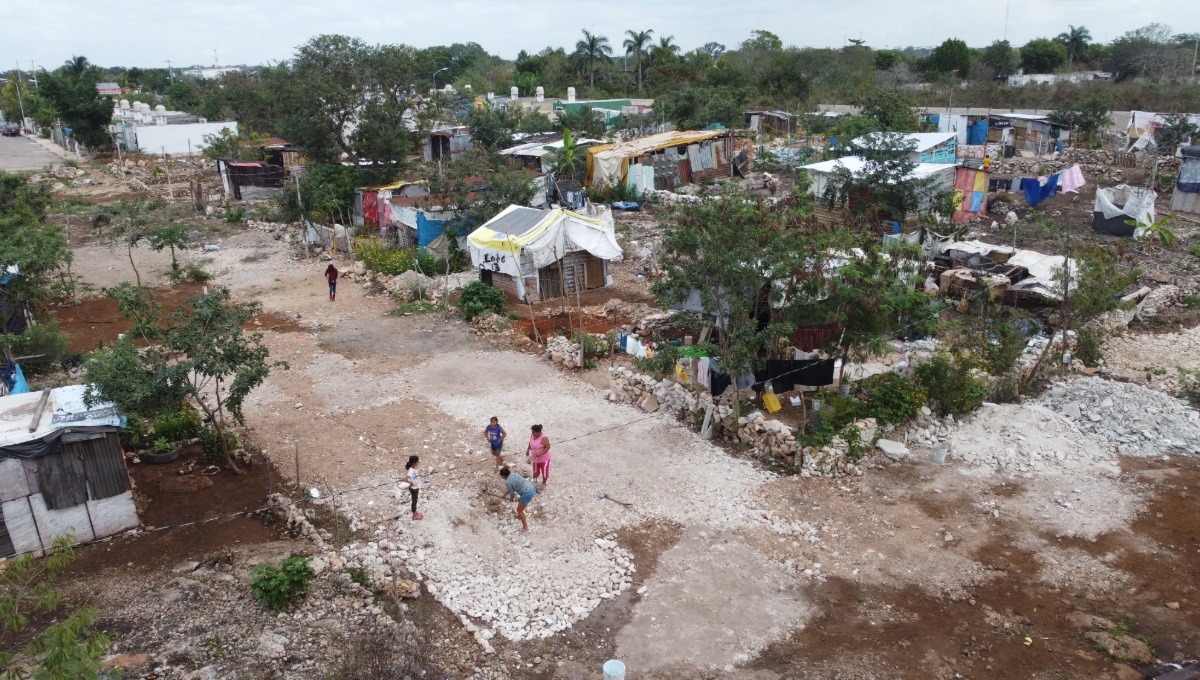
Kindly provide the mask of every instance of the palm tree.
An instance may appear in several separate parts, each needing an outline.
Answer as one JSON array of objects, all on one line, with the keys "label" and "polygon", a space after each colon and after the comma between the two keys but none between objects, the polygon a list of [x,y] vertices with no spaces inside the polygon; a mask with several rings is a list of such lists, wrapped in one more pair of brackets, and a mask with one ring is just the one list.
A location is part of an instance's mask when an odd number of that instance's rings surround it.
[{"label": "palm tree", "polygon": [[579,65],[586,68],[589,75],[590,86],[594,88],[595,62],[608,60],[612,53],[612,49],[607,38],[602,36],[595,35],[583,28],[584,39],[577,41],[574,57]]},{"label": "palm tree", "polygon": [[627,30],[626,33],[629,37],[623,43],[627,55],[632,53],[636,55],[637,81],[639,93],[642,92],[642,59],[643,53],[650,43],[653,30],[637,31]]},{"label": "palm tree", "polygon": [[91,64],[85,56],[73,56],[72,59],[65,62],[66,69],[69,74],[77,78],[83,75]]},{"label": "palm tree", "polygon": [[660,63],[671,61],[680,51],[680,47],[674,43],[674,36],[660,36],[659,43],[651,49],[651,55],[652,61]]},{"label": "palm tree", "polygon": [[1069,55],[1069,64],[1073,63],[1074,57],[1082,55],[1092,37],[1089,30],[1083,26],[1077,27],[1069,25],[1069,31],[1060,34],[1055,39],[1067,47]]}]

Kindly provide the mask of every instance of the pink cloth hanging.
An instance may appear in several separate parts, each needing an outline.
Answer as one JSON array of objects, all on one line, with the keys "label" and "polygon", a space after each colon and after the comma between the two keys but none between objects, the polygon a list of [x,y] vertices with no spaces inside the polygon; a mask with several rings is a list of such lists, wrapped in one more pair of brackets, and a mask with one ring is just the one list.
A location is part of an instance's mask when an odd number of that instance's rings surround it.
[{"label": "pink cloth hanging", "polygon": [[1079,165],[1075,164],[1061,173],[1060,188],[1063,193],[1070,192],[1077,192],[1079,188],[1087,184]]}]

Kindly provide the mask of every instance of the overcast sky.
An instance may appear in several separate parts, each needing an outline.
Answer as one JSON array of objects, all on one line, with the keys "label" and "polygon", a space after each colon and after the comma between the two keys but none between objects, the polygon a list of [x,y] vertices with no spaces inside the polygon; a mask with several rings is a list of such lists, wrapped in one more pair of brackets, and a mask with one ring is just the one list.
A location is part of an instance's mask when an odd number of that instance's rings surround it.
[{"label": "overcast sky", "polygon": [[[785,45],[842,46],[845,38],[861,38],[875,48],[934,45],[949,37],[959,37],[975,48],[1004,37],[1005,1],[954,3],[883,0],[840,0],[836,2],[764,2],[760,0],[612,0],[590,3],[537,0],[449,0],[445,2],[380,2],[368,0],[218,0],[177,2],[69,0],[0,0],[0,69],[36,66],[52,69],[73,55],[86,55],[95,64],[150,67],[203,65],[220,64],[258,64],[290,58],[294,48],[318,33],[343,33],[371,43],[405,43],[419,47],[476,41],[491,53],[512,59],[522,48],[534,53],[547,45],[571,48],[583,27],[608,37],[618,53],[625,29],[654,29],[656,36],[672,34],[685,51],[714,40],[732,49],[756,28],[779,34]],[[1200,32],[1200,3],[1195,0],[1011,0],[1006,37],[1018,46],[1031,38],[1056,35],[1070,24],[1088,26],[1095,40],[1108,41],[1126,31],[1155,21],[1170,25],[1174,32]]]}]

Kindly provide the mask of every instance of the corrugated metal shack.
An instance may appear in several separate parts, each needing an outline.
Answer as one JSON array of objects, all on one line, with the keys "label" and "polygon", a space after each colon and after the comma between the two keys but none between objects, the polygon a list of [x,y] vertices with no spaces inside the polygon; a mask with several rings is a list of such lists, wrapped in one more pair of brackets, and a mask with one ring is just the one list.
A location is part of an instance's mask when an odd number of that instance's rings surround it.
[{"label": "corrugated metal shack", "polygon": [[84,385],[76,385],[0,397],[0,557],[51,548],[56,537],[69,533],[82,543],[137,527],[139,522],[118,434],[125,421],[112,404],[83,405]]}]

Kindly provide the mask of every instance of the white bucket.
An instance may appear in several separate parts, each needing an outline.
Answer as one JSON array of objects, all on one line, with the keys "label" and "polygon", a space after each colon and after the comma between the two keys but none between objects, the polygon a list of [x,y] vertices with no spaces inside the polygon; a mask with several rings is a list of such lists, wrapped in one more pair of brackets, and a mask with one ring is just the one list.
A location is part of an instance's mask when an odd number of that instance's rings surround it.
[{"label": "white bucket", "polygon": [[603,668],[604,680],[624,680],[626,667],[623,662],[614,659],[605,662]]}]

